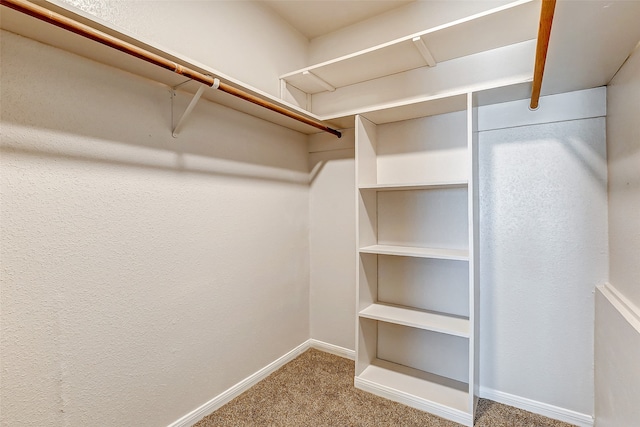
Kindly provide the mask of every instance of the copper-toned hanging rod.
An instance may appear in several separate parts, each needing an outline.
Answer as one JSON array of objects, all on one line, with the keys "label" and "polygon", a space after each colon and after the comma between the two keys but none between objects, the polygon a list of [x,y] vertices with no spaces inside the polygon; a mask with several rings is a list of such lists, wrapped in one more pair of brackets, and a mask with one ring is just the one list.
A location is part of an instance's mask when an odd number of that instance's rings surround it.
[{"label": "copper-toned hanging rod", "polygon": [[534,73],[531,97],[530,108],[533,110],[537,109],[539,101],[548,48],[552,24],[556,4],[556,0],[542,0],[541,10],[538,34],[536,52]]},{"label": "copper-toned hanging rod", "polygon": [[[24,0],[0,0],[0,4],[77,34],[125,53],[188,78],[206,85],[210,87],[214,86],[214,77],[203,74],[139,47],[57,13]],[[327,126],[322,122],[304,116],[288,109],[265,100],[221,81],[217,89],[245,100],[332,134],[340,138],[342,133]]]}]

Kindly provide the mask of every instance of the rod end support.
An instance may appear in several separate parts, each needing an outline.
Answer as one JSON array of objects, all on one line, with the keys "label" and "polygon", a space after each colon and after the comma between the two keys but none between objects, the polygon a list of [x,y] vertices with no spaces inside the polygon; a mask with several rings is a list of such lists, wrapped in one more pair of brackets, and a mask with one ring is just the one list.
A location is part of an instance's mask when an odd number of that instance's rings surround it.
[{"label": "rod end support", "polygon": [[327,127],[326,130],[327,131],[336,136],[339,138],[343,137],[342,136],[342,133],[340,131]]}]

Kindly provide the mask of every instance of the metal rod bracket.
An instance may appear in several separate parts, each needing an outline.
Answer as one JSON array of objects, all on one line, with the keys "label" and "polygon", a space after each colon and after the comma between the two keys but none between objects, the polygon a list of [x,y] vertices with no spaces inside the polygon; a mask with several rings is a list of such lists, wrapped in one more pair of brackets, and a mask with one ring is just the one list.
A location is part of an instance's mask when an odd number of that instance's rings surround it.
[{"label": "metal rod bracket", "polygon": [[[196,93],[173,129],[172,134],[173,137],[176,138],[190,115],[195,107],[197,103],[204,91],[208,87],[203,84],[198,89]],[[175,88],[172,88],[172,118],[174,108]],[[219,80],[215,78],[213,87],[217,89],[219,85]]]}]

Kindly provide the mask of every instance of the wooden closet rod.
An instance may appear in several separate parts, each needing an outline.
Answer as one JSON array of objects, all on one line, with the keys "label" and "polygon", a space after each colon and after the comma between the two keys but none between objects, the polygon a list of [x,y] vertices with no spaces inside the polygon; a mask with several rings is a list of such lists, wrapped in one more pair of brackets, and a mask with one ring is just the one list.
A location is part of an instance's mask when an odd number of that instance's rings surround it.
[{"label": "wooden closet rod", "polygon": [[[25,0],[0,0],[0,4],[77,34],[110,47],[181,75],[211,87],[214,86],[214,77],[203,74],[139,47],[57,13]],[[320,121],[309,118],[281,106],[277,105],[220,81],[218,89],[222,91],[245,100],[332,134],[340,138],[342,133],[327,126]]]},{"label": "wooden closet rod", "polygon": [[533,110],[537,109],[539,101],[545,65],[554,13],[555,10],[556,0],[542,0],[541,11],[538,34],[536,52],[534,73],[531,97],[530,108]]}]

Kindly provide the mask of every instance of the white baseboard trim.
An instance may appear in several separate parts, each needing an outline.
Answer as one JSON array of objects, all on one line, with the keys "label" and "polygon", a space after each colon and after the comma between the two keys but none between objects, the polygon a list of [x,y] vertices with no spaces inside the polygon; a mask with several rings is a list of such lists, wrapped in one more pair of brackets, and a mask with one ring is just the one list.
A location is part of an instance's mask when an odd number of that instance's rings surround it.
[{"label": "white baseboard trim", "polygon": [[594,427],[594,420],[592,416],[556,406],[522,397],[480,386],[480,397],[510,406],[525,410],[534,413],[581,427]]},{"label": "white baseboard trim", "polygon": [[225,391],[181,418],[168,426],[171,427],[190,427],[207,415],[215,411],[259,382],[287,363],[291,361],[310,348],[309,339],[295,348],[268,365]]},{"label": "white baseboard trim", "polygon": [[260,370],[243,380],[194,410],[168,426],[170,427],[190,427],[209,414],[215,411],[259,382],[295,358],[309,349],[312,348],[346,358],[353,360],[355,359],[355,351],[338,346],[313,339],[309,339],[295,348]]},{"label": "white baseboard trim", "polygon": [[355,360],[355,350],[351,350],[346,348],[331,344],[321,341],[313,339],[306,341],[309,343],[310,347],[321,351],[339,356],[345,358],[352,360]]}]

